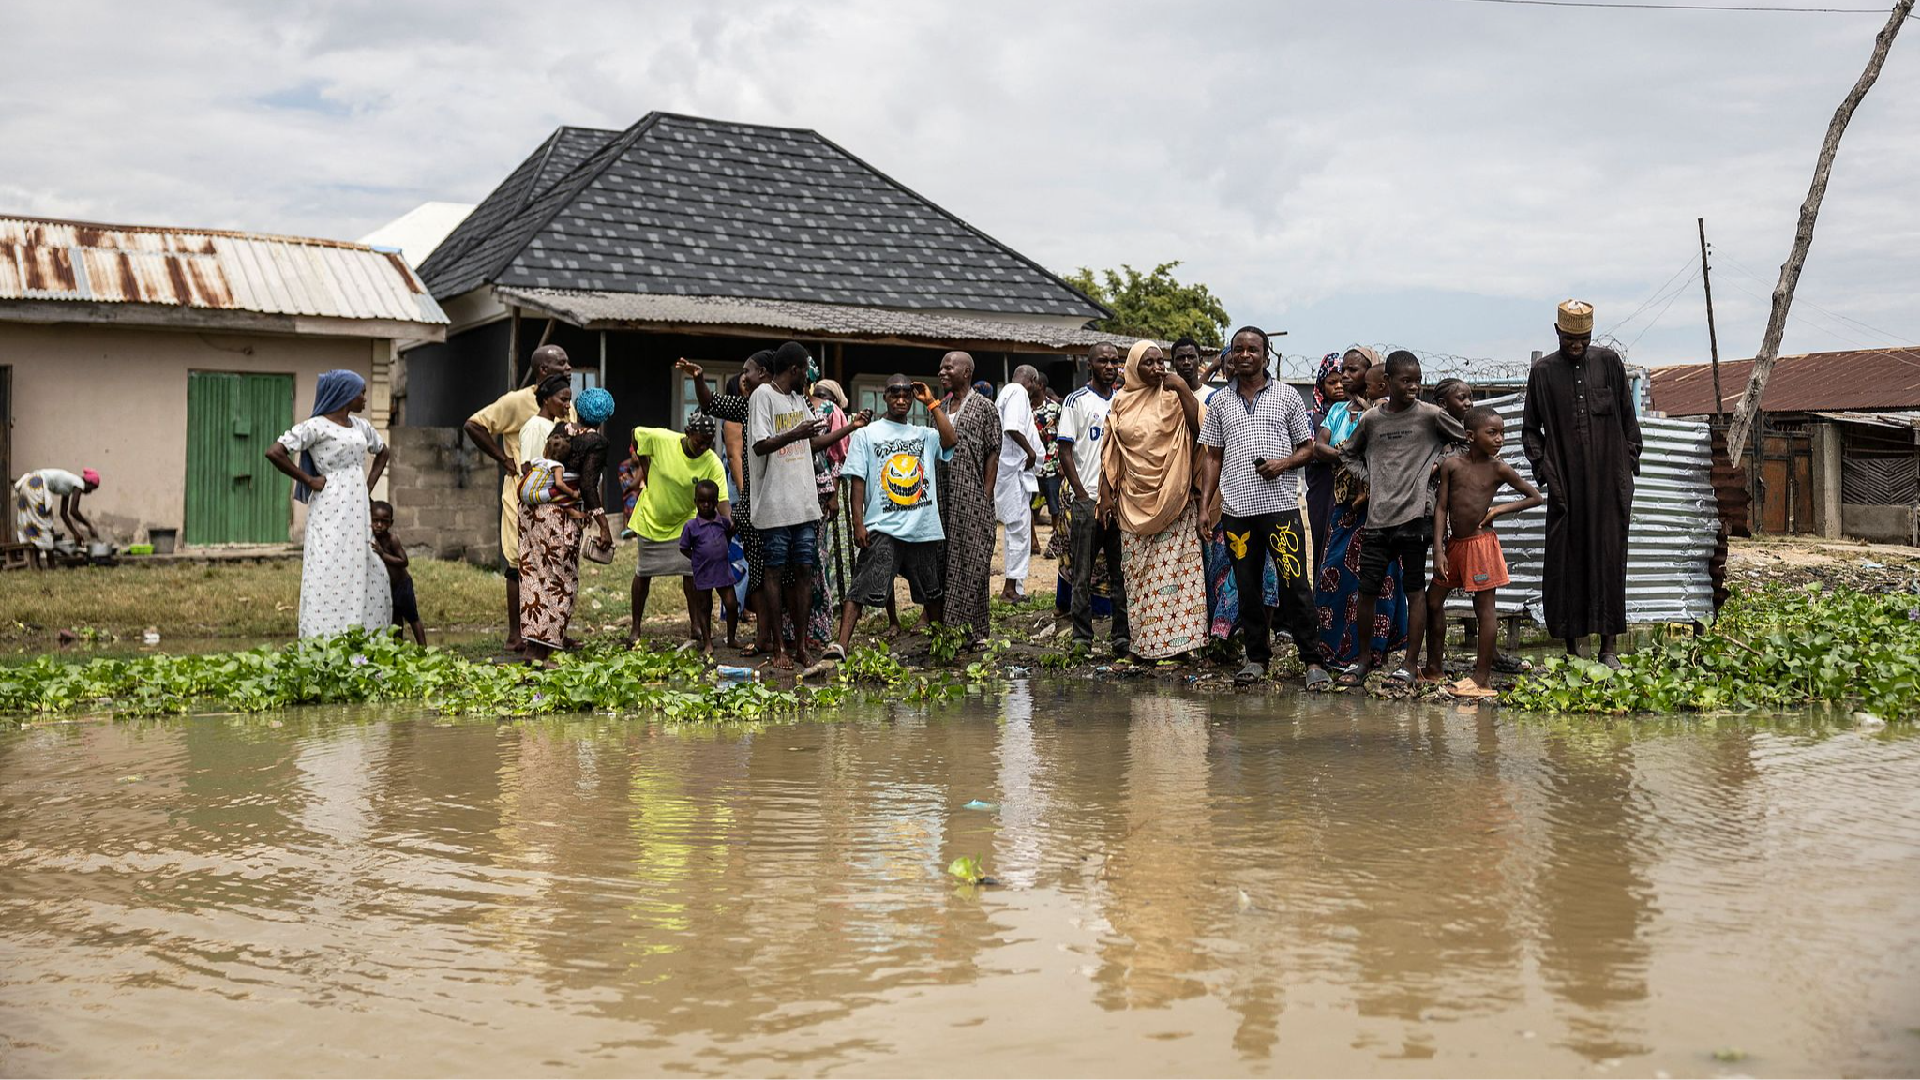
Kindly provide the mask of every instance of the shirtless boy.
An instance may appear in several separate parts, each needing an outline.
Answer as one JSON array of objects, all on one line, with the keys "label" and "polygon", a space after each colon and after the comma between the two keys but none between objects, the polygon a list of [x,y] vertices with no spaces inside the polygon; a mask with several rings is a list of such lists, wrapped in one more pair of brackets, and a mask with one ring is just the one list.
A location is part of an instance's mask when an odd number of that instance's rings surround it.
[{"label": "shirtless boy", "polygon": [[[1448,687],[1455,696],[1473,698],[1496,696],[1490,686],[1496,635],[1494,602],[1497,588],[1510,582],[1497,534],[1488,526],[1498,517],[1541,505],[1542,494],[1498,456],[1504,443],[1504,419],[1492,409],[1482,406],[1467,410],[1462,423],[1468,438],[1468,452],[1445,457],[1440,463],[1438,492],[1434,515],[1435,578],[1427,594],[1428,622],[1435,632],[1434,641],[1444,641],[1444,602],[1451,589],[1462,588],[1471,596],[1478,625],[1477,657],[1474,675]],[[1422,681],[1439,682],[1444,678],[1440,649],[1430,646]],[[1512,487],[1526,497],[1494,506],[1493,499],[1504,484]]]}]

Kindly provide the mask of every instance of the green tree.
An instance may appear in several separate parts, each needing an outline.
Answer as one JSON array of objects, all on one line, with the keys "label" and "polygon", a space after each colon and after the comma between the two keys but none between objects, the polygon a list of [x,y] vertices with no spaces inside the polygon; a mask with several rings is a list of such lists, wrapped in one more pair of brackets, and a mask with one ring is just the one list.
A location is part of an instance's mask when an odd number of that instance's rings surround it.
[{"label": "green tree", "polygon": [[1229,318],[1222,304],[1203,283],[1181,284],[1171,273],[1180,263],[1174,260],[1157,265],[1146,275],[1123,263],[1118,273],[1110,269],[1101,271],[1097,280],[1093,272],[1083,266],[1065,277],[1066,281],[1115,314],[1112,318],[1096,322],[1093,328],[1110,333],[1170,340],[1189,335],[1204,348],[1220,349]]}]

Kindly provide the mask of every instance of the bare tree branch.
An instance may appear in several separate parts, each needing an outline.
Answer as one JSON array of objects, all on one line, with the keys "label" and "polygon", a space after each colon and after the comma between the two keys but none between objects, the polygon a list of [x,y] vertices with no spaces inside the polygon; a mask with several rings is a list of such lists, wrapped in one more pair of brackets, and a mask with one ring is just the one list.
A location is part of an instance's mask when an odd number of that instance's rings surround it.
[{"label": "bare tree branch", "polygon": [[1887,23],[1879,33],[1865,69],[1834,115],[1820,151],[1810,190],[1801,208],[1792,247],[1772,296],[1770,317],[1744,393],[1735,411],[1727,441],[1730,460],[1738,463],[1758,411],[1765,385],[1776,362],[1789,308],[1812,241],[1815,223],[1825,193],[1839,141],[1859,104],[1877,79],[1894,40],[1915,6],[1915,0],[1898,0]]}]

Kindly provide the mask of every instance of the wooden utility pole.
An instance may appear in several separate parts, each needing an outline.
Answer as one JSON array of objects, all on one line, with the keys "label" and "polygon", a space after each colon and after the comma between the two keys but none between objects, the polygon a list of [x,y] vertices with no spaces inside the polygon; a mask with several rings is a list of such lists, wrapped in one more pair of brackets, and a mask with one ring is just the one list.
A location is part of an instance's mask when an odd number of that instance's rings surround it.
[{"label": "wooden utility pole", "polygon": [[1889,20],[1877,36],[1867,66],[1834,115],[1821,147],[1809,193],[1801,208],[1793,243],[1772,297],[1769,320],[1744,393],[1729,428],[1727,443],[1730,460],[1738,464],[1757,413],[1766,383],[1777,358],[1793,294],[1811,244],[1815,222],[1826,189],[1839,141],[1853,114],[1878,77],[1893,42],[1915,5],[1915,0],[1899,0],[1894,4]]},{"label": "wooden utility pole", "polygon": [[1705,294],[1706,311],[1710,342],[1710,350],[1716,419],[1724,425],[1725,419],[1724,399],[1721,382],[1720,362],[1709,273],[1708,249],[1704,231],[1704,218],[1697,218],[1701,249],[1703,286]]}]

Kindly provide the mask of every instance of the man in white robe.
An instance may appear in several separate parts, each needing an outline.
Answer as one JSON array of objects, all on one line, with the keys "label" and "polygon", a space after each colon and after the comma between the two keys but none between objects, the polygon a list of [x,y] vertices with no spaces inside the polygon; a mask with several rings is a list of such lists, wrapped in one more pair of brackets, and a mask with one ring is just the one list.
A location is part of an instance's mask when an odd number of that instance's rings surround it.
[{"label": "man in white robe", "polygon": [[1002,597],[1010,602],[1024,597],[1033,540],[1031,498],[1039,491],[1038,469],[1044,458],[1041,437],[1034,418],[1034,408],[1042,402],[1046,383],[1036,368],[1024,364],[1013,371],[1010,382],[998,393],[997,404],[1002,432],[999,469],[994,491],[995,515],[1005,528],[1004,579]]}]

